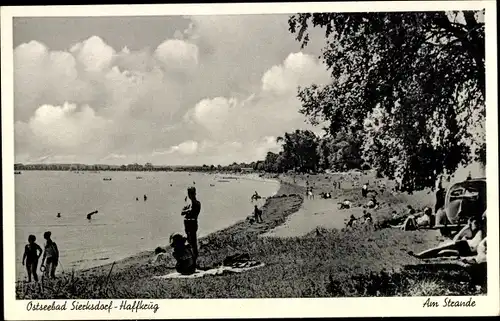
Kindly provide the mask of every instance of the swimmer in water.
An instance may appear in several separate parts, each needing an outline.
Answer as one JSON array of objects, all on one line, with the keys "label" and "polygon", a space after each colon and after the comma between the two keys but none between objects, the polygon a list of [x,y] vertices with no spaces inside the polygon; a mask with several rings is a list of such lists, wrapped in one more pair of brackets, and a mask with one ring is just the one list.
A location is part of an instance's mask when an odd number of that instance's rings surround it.
[{"label": "swimmer in water", "polygon": [[87,215],[87,219],[90,220],[91,220],[92,216],[93,215],[99,212],[97,210],[92,212],[88,214]]},{"label": "swimmer in water", "polygon": [[147,201],[147,197],[148,196],[144,195],[144,201]]}]

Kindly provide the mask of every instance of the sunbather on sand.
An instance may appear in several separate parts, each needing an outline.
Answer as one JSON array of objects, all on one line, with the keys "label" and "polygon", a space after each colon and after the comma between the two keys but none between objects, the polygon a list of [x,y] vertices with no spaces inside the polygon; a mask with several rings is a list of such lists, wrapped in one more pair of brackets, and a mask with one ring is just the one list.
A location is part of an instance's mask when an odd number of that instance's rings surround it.
[{"label": "sunbather on sand", "polygon": [[478,252],[478,247],[481,242],[486,236],[485,223],[484,225],[480,217],[471,217],[468,222],[468,225],[465,227],[456,235],[451,243],[445,244],[422,252],[418,254],[415,254],[411,251],[407,253],[413,256],[422,259],[433,258],[445,255],[453,254],[459,256],[471,256]]}]

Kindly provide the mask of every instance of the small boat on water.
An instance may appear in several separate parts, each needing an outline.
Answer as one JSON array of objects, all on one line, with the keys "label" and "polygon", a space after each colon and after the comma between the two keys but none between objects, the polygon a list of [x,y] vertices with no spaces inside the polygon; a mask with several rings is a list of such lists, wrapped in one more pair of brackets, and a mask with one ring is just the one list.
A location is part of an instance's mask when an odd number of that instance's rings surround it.
[{"label": "small boat on water", "polygon": [[231,182],[228,180],[218,180],[218,182]]},{"label": "small boat on water", "polygon": [[136,179],[142,179],[142,177],[141,176],[137,176]]},{"label": "small boat on water", "polygon": [[109,178],[103,178],[104,181],[110,181],[113,179]]},{"label": "small boat on water", "polygon": [[16,175],[21,174],[23,173],[20,171],[15,171],[14,174],[18,174]]}]

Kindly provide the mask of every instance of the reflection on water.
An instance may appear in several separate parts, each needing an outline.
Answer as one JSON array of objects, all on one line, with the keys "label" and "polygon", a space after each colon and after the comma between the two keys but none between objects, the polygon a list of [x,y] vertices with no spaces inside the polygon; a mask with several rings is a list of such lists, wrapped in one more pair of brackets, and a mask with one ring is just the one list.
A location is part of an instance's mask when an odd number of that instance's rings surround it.
[{"label": "reflection on water", "polygon": [[[142,180],[136,179],[137,173],[129,172],[105,172],[80,175],[69,172],[26,171],[15,177],[16,268],[18,277],[23,278],[25,274],[21,264],[24,246],[30,233],[37,237],[37,243],[43,247],[43,233],[49,229],[61,252],[61,270],[74,268],[86,268],[129,256],[144,250],[150,250],[167,244],[170,233],[184,231],[180,211],[185,202],[186,188],[195,182],[198,196],[202,204],[199,235],[203,235],[228,226],[250,214],[253,207],[249,197],[257,190],[261,196],[270,196],[278,190],[278,183],[239,179],[222,183],[216,182],[219,178],[211,175],[179,173],[141,173]],[[87,220],[87,213],[98,210],[91,220]],[[110,177],[110,181],[104,181],[103,177]],[[147,201],[142,197],[147,194]],[[60,211],[61,217],[56,216]]]}]

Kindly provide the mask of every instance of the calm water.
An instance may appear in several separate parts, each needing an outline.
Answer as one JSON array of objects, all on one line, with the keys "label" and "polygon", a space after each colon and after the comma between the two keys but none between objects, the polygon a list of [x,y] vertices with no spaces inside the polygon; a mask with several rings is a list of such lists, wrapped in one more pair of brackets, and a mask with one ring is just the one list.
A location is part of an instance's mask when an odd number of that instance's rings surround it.
[{"label": "calm water", "polygon": [[[59,272],[99,265],[129,256],[144,250],[151,250],[158,246],[166,245],[171,232],[183,232],[183,225],[180,210],[185,204],[186,188],[195,182],[198,197],[202,204],[202,209],[199,220],[199,235],[204,235],[229,226],[252,213],[253,204],[248,200],[255,190],[261,195],[267,197],[276,193],[279,187],[278,183],[245,179],[231,180],[227,182],[218,182],[221,177],[196,173],[163,173],[105,172],[96,173],[84,172],[77,173],[71,172],[25,171],[20,175],[15,175],[16,236],[16,268],[18,278],[24,278],[26,274],[21,264],[23,251],[29,234],[36,235],[38,244],[43,247],[44,242],[43,233],[49,229],[61,252]],[[100,211],[88,222],[86,214],[95,210]],[[148,197],[147,201],[142,200],[145,193]],[[60,211],[62,218],[55,217]],[[104,181],[105,177],[113,180]]]}]

